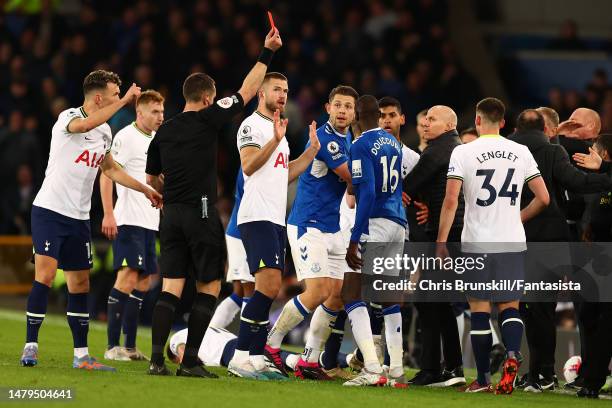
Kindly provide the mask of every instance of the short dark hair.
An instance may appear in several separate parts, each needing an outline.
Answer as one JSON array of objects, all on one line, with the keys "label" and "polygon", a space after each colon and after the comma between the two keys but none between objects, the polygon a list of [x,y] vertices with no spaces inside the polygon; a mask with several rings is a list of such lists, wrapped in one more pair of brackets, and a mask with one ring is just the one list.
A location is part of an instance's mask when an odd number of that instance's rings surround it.
[{"label": "short dark hair", "polygon": [[360,122],[365,121],[378,121],[381,115],[377,99],[371,95],[363,95],[357,100],[356,107],[356,113]]},{"label": "short dark hair", "polygon": [[379,108],[391,107],[395,107],[400,115],[402,114],[402,108],[400,103],[396,98],[388,96],[385,96],[378,101]]},{"label": "short dark hair", "polygon": [[496,98],[492,97],[487,97],[479,102],[476,106],[476,112],[480,114],[485,120],[491,123],[500,123],[504,119],[505,111],[505,107],[502,101]]},{"label": "short dark hair", "polygon": [[119,76],[115,73],[110,71],[102,70],[95,70],[88,74],[85,78],[83,82],[83,91],[84,95],[86,95],[93,91],[106,89],[108,83],[113,83],[117,85],[117,86],[121,86],[121,81]]},{"label": "short dark hair", "polygon": [[331,102],[336,95],[340,95],[353,97],[356,103],[358,101],[359,95],[357,91],[352,87],[347,85],[339,85],[332,89],[329,95],[328,102]]},{"label": "short dark hair", "polygon": [[612,157],[612,134],[610,133],[603,133],[598,136],[594,144],[599,146],[604,150],[607,152],[609,157]]},{"label": "short dark hair", "polygon": [[208,75],[204,73],[193,73],[186,78],[183,85],[183,96],[187,102],[199,102],[202,98],[203,93],[213,93],[215,89],[215,81]]},{"label": "short dark hair", "polygon": [[288,81],[287,77],[283,74],[278,72],[269,72],[265,74],[262,84],[263,83],[265,83],[272,79],[276,79],[281,80],[288,82]]},{"label": "short dark hair", "polygon": [[539,111],[535,109],[526,109],[520,113],[517,119],[516,128],[519,131],[535,130],[543,132],[545,127],[545,123],[543,115]]},{"label": "short dark hair", "polygon": [[478,136],[478,133],[475,127],[469,127],[460,132],[459,136],[461,137],[467,134],[473,134]]},{"label": "short dark hair", "polygon": [[416,117],[417,123],[419,118],[419,117],[426,116],[428,111],[429,110],[425,109],[417,113]]}]

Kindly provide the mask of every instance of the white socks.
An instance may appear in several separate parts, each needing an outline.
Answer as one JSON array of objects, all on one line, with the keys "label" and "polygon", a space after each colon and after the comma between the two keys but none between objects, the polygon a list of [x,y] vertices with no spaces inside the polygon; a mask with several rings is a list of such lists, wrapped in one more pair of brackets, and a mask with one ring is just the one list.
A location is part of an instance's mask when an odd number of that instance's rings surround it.
[{"label": "white socks", "polygon": [[78,358],[81,358],[85,356],[89,355],[88,348],[89,347],[82,347],[80,348],[74,348],[74,356]]},{"label": "white socks", "polygon": [[403,355],[402,332],[402,319],[399,305],[395,305],[387,308],[383,311],[384,315],[385,335],[386,343],[390,358],[390,376],[395,377],[400,377],[403,373]]},{"label": "white socks", "polygon": [[217,307],[209,324],[209,327],[222,328],[226,328],[234,319],[236,315],[241,309],[243,303],[242,298],[233,293],[224,299]]},{"label": "white socks", "polygon": [[298,325],[311,311],[304,307],[299,300],[299,296],[297,296],[286,303],[278,319],[268,334],[267,345],[273,348],[280,348],[283,340],[287,333]]},{"label": "white socks", "polygon": [[313,363],[317,363],[320,355],[330,335],[336,319],[338,312],[330,310],[323,305],[320,305],[315,311],[311,320],[308,334],[304,351],[302,355],[302,359],[307,362]]},{"label": "white socks", "polygon": [[364,358],[364,365],[367,371],[378,374],[382,373],[382,368],[376,354],[375,346],[374,345],[368,312],[364,302],[354,302],[345,306],[351,325],[354,338]]}]

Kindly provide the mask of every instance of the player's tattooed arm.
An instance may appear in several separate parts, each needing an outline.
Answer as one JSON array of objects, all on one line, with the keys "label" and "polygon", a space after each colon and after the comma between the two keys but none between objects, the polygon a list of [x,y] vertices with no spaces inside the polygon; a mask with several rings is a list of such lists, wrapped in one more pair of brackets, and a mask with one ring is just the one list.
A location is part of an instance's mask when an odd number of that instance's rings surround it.
[{"label": "player's tattooed arm", "polygon": [[527,185],[534,195],[535,196],[527,206],[521,210],[521,220],[523,223],[531,219],[540,213],[545,207],[549,205],[550,199],[548,191],[542,177],[538,176],[530,180]]},{"label": "player's tattooed arm", "polygon": [[309,126],[309,136],[310,146],[295,160],[289,162],[289,183],[290,183],[305,171],[314,159],[320,149],[320,142],[316,133],[316,122],[313,120]]},{"label": "player's tattooed arm", "polygon": [[[267,64],[258,61],[245,78],[241,87],[238,92],[242,96],[245,105],[256,95],[257,91],[261,86],[267,70]],[[269,32],[266,37],[264,44],[264,47],[273,52],[279,49],[282,45],[282,41],[278,29],[274,27]]]},{"label": "player's tattooed arm", "polygon": [[114,160],[110,151],[105,157],[101,165],[102,172],[113,181],[133,190],[142,192],[155,208],[161,208],[162,204],[162,198],[161,194],[138,181],[126,173]]},{"label": "player's tattooed arm", "polygon": [[126,105],[130,103],[140,96],[141,88],[133,83],[124,96],[117,101],[105,107],[88,114],[87,118],[75,118],[66,126],[69,133],[85,133],[101,125],[106,122],[118,111]]}]

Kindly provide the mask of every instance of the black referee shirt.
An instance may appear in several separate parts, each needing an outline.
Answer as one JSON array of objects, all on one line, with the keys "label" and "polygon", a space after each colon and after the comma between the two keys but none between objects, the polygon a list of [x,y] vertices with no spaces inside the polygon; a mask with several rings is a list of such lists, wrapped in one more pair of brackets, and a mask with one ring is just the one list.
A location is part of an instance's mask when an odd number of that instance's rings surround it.
[{"label": "black referee shirt", "polygon": [[217,198],[217,161],[218,135],[222,126],[230,122],[233,116],[242,111],[244,104],[241,94],[237,93],[229,97],[223,98],[206,108],[199,111],[182,112],[162,124],[159,129],[149,147],[147,155],[146,173],[155,176],[164,174],[164,185],[163,189],[164,205],[178,203],[200,205],[202,196],[207,196],[209,206],[215,205]]}]

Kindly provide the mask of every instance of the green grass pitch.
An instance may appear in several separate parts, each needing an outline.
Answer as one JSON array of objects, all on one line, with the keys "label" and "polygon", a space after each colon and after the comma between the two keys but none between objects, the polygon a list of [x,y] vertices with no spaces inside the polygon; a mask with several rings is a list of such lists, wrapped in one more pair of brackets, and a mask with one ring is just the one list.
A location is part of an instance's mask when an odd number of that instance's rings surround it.
[{"label": "green grass pitch", "polygon": [[[72,339],[65,317],[52,315],[46,318],[40,333],[39,365],[30,369],[19,366],[19,358],[23,345],[25,329],[25,313],[0,310],[0,387],[29,388],[69,387],[74,390],[74,402],[39,402],[25,403],[0,401],[0,406],[61,406],[65,404],[72,407],[130,407],[141,408],[164,407],[250,407],[320,407],[375,407],[379,408],[408,407],[428,408],[433,407],[543,407],[612,406],[609,401],[583,401],[572,395],[562,395],[553,393],[533,394],[517,391],[510,396],[459,393],[454,389],[432,389],[413,387],[407,389],[369,388],[348,389],[339,383],[324,383],[294,380],[283,382],[261,382],[229,378],[224,368],[212,368],[221,377],[215,380],[168,377],[153,377],[146,375],[147,362],[113,362],[118,373],[87,372],[71,368],[72,354]],[[106,326],[93,321],[89,329],[89,348],[92,355],[101,360],[106,342]],[[146,354],[150,355],[150,331],[144,328],[139,330],[138,345]],[[170,369],[177,368],[170,363]]]}]

